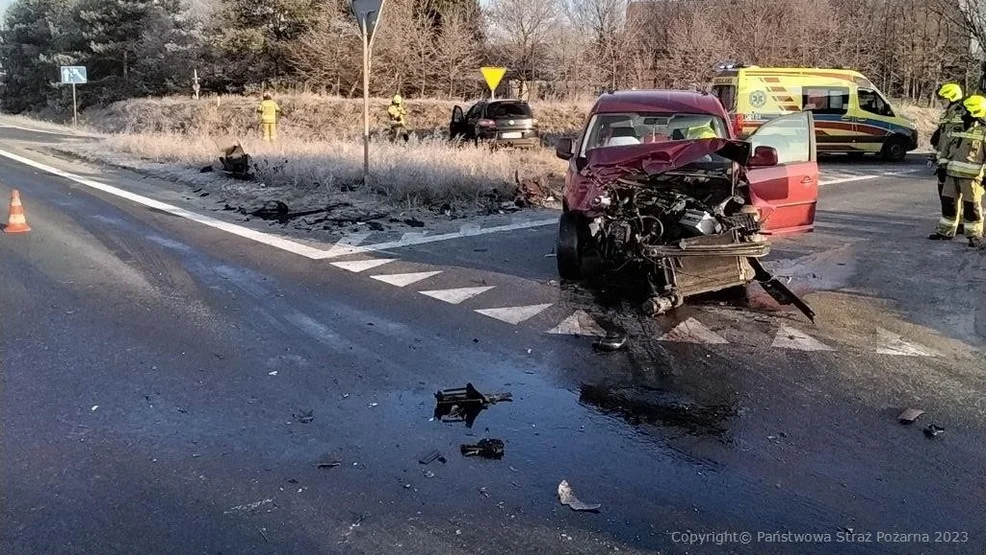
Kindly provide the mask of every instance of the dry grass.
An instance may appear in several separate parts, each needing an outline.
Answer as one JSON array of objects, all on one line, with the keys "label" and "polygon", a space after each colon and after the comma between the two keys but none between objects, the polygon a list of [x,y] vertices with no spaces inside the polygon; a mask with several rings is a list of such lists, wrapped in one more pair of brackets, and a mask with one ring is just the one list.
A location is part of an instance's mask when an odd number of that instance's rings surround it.
[{"label": "dry grass", "polygon": [[[87,124],[105,133],[177,133],[242,136],[253,135],[256,129],[255,110],[260,98],[230,95],[194,100],[184,97],[134,99],[115,103],[107,107],[87,111],[84,118]],[[359,137],[362,132],[362,100],[306,94],[290,94],[275,97],[283,109],[280,132],[285,136],[322,140]],[[577,133],[583,124],[585,115],[592,105],[584,103],[542,102],[532,104],[542,132],[549,136]],[[407,103],[409,128],[420,135],[426,136],[436,132],[447,132],[453,106],[458,105],[466,109],[473,103],[426,99],[410,99]],[[370,102],[371,129],[385,128],[388,99],[373,98]]]}]

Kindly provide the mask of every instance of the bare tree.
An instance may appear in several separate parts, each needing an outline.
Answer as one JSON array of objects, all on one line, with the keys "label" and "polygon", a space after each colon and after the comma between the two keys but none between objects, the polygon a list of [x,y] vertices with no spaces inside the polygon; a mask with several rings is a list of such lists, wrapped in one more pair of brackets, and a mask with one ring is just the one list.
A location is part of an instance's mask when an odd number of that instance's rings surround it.
[{"label": "bare tree", "polygon": [[443,17],[441,34],[435,38],[434,47],[434,60],[437,67],[437,72],[444,75],[447,86],[447,93],[449,98],[453,98],[456,94],[456,83],[475,82],[476,69],[480,66],[478,48],[471,23],[473,17],[464,10],[454,10]]},{"label": "bare tree", "polygon": [[547,39],[553,26],[557,22],[558,8],[556,0],[492,0],[487,11],[487,16],[491,38],[498,44],[505,57],[507,66],[515,72],[521,83],[521,97],[527,93],[527,83],[533,79],[538,68],[542,65],[546,58]]}]

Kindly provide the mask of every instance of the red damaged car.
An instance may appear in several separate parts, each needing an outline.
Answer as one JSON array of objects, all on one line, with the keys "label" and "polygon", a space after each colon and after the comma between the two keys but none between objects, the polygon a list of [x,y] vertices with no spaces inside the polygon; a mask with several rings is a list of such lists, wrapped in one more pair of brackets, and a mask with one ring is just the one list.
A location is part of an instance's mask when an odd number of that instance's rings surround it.
[{"label": "red damaged car", "polygon": [[687,296],[722,290],[757,281],[782,304],[795,304],[811,318],[812,310],[765,270],[758,260],[770,252],[766,235],[813,230],[818,181],[812,114],[807,111],[780,117],[764,125],[744,141],[728,126],[728,115],[716,97],[699,92],[652,90],[609,93],[598,99],[579,138],[559,140],[555,154],[569,162],[557,246],[557,266],[563,279],[578,280],[592,267],[592,274],[629,272],[645,278],[648,290],[645,310],[658,315],[681,305]]}]

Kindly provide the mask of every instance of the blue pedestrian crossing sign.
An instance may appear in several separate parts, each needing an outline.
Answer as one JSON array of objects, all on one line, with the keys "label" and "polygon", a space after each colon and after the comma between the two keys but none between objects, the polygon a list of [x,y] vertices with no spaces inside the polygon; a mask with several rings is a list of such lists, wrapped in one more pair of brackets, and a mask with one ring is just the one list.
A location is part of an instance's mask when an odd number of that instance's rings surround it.
[{"label": "blue pedestrian crossing sign", "polygon": [[74,85],[87,83],[87,68],[84,66],[61,66],[61,83]]}]

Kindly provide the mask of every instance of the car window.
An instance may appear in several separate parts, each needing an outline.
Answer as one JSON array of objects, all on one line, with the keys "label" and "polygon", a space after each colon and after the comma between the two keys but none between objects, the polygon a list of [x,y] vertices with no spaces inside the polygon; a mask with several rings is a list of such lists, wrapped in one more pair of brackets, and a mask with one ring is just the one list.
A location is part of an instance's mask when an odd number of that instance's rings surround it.
[{"label": "car window", "polygon": [[521,102],[496,102],[488,104],[485,116],[492,119],[496,118],[511,117],[523,118],[532,117],[532,112],[530,107],[527,103]]},{"label": "car window", "polygon": [[484,106],[484,103],[477,103],[470,108],[466,115],[466,119],[472,119],[478,116]]},{"label": "car window", "polygon": [[592,117],[587,129],[580,153],[583,157],[591,149],[647,143],[659,143],[680,140],[692,140],[706,138],[729,138],[725,122],[721,117],[704,114],[656,114],[636,112],[632,113],[615,113],[597,114]]},{"label": "car window", "polygon": [[890,117],[894,117],[894,113],[888,102],[875,90],[869,90],[860,88],[858,91],[858,96],[860,108],[865,111],[874,114]]},{"label": "car window", "polygon": [[755,148],[759,146],[767,146],[772,147],[778,152],[778,164],[785,164],[810,161],[814,159],[814,155],[812,147],[813,129],[810,118],[810,113],[800,112],[772,120],[763,125],[746,140]]},{"label": "car window", "polygon": [[720,102],[727,111],[734,111],[736,108],[736,86],[730,85],[717,85],[712,88],[713,93],[720,101]]},{"label": "car window", "polygon": [[802,102],[803,110],[812,112],[818,114],[831,114],[842,115],[847,113],[849,101],[849,89],[841,87],[804,87],[802,91]]}]

